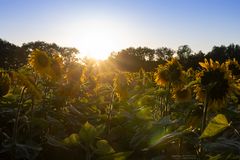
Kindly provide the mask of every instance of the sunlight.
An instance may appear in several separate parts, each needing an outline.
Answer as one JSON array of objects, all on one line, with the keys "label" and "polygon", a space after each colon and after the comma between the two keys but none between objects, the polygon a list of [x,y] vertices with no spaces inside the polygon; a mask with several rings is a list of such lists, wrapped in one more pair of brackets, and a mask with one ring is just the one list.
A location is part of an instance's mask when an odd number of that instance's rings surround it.
[{"label": "sunlight", "polygon": [[112,52],[118,48],[117,44],[119,44],[117,38],[121,37],[117,31],[114,28],[113,24],[96,22],[92,22],[85,26],[83,31],[81,35],[81,40],[79,44],[79,47],[81,55],[96,59],[97,60],[102,60],[107,59],[111,52]]}]

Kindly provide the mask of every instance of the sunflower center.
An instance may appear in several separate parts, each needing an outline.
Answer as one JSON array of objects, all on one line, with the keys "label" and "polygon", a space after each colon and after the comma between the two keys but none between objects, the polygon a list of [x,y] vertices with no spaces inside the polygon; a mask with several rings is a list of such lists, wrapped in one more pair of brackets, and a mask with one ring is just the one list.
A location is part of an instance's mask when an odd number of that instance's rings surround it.
[{"label": "sunflower center", "polygon": [[178,81],[180,79],[181,75],[181,68],[180,70],[179,66],[175,65],[171,65],[170,67],[169,65],[169,76],[170,80],[174,81]]},{"label": "sunflower center", "polygon": [[48,57],[47,57],[44,55],[38,55],[38,56],[37,60],[39,65],[42,67],[48,67],[49,63],[49,61]]},{"label": "sunflower center", "polygon": [[211,70],[206,72],[205,71],[201,79],[201,84],[203,87],[204,88],[208,90],[208,94],[210,98],[211,99],[213,100],[222,99],[227,95],[229,86],[228,79],[227,79],[224,77],[225,73],[218,69],[214,70]]}]

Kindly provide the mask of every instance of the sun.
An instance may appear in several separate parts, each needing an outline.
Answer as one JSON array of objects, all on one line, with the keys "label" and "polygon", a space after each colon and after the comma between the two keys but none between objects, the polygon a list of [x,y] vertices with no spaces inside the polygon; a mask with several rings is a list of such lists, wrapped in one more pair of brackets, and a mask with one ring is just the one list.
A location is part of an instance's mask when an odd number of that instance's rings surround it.
[{"label": "sun", "polygon": [[79,48],[81,56],[85,56],[96,59],[97,60],[104,60],[108,58],[110,54],[118,48],[119,41],[118,38],[120,37],[119,33],[115,28],[114,26],[108,23],[103,23],[97,22],[99,23],[94,22],[96,23],[91,23],[85,26],[80,37]]}]

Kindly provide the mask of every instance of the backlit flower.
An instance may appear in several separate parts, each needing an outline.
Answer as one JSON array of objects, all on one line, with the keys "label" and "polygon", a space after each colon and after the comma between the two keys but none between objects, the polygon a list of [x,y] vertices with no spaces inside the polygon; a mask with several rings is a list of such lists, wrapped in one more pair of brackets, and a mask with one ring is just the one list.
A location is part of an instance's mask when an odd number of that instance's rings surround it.
[{"label": "backlit flower", "polygon": [[187,102],[191,101],[192,95],[191,97],[191,92],[190,88],[175,88],[174,90],[173,97],[176,101],[180,103]]},{"label": "backlit flower", "polygon": [[51,60],[50,69],[50,73],[49,73],[52,78],[53,79],[57,79],[61,78],[63,70],[63,63],[62,58],[58,55],[53,55],[52,59]]},{"label": "backlit flower", "polygon": [[46,52],[38,50],[39,49],[37,49],[33,51],[30,56],[28,60],[29,63],[32,68],[37,72],[42,75],[44,75],[49,74],[51,61],[50,60],[50,59]]},{"label": "backlit flower", "polygon": [[240,75],[240,66],[238,62],[234,59],[232,60],[228,60],[226,63],[228,68],[231,72],[233,76],[237,76]]},{"label": "backlit flower", "polygon": [[210,59],[209,63],[205,58],[205,62],[203,62],[199,63],[203,70],[197,74],[197,79],[199,83],[196,84],[195,93],[196,91],[196,97],[198,100],[203,102],[207,99],[209,102],[209,106],[210,106],[214,109],[218,109],[224,106],[226,103],[227,98],[233,94],[233,93],[237,93],[239,89],[231,77],[231,75],[227,67],[226,63],[221,64],[221,65],[216,61],[214,62]]},{"label": "backlit flower", "polygon": [[167,63],[163,65],[159,65],[157,69],[157,70],[154,75],[155,77],[155,82],[160,85],[167,85],[165,84],[170,83],[176,85],[182,83],[183,79],[183,73],[181,64],[179,63],[177,59],[174,58],[174,59],[167,61]]}]

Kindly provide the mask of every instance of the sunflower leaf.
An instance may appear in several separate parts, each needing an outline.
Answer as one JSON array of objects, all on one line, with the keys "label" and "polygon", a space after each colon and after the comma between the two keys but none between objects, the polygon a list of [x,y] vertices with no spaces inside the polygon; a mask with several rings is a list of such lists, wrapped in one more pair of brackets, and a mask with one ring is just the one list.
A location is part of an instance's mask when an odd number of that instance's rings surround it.
[{"label": "sunflower leaf", "polygon": [[79,134],[74,133],[72,134],[68,137],[66,137],[63,141],[64,144],[67,145],[78,145],[80,141],[80,139]]},{"label": "sunflower leaf", "polygon": [[102,140],[104,139],[97,141],[96,145],[97,147],[98,148],[94,151],[98,154],[103,155],[115,153],[115,151],[108,142],[107,140]]},{"label": "sunflower leaf", "polygon": [[219,114],[213,118],[209,123],[205,129],[200,137],[200,139],[212,137],[216,135],[226,129],[230,124],[228,122],[226,117],[222,114]]},{"label": "sunflower leaf", "polygon": [[83,141],[88,144],[90,143],[91,145],[92,143],[96,137],[97,135],[97,131],[95,127],[91,124],[88,122],[86,122],[81,129],[79,133],[79,135],[82,140]]}]

